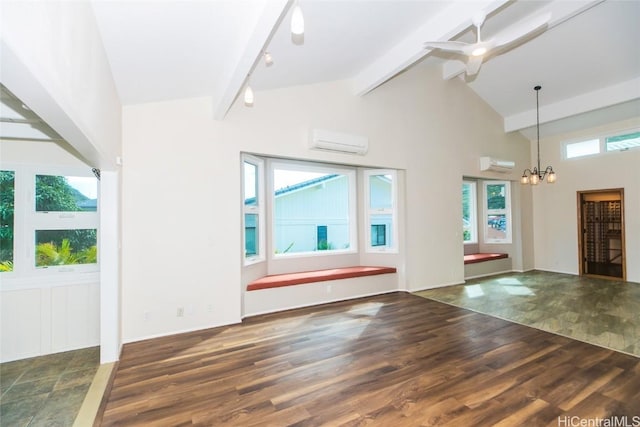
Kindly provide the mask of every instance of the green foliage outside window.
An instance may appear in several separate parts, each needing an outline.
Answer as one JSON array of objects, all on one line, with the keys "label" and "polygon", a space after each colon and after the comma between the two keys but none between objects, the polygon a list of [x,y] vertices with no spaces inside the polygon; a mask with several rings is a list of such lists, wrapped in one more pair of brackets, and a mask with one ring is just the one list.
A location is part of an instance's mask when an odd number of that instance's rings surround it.
[{"label": "green foliage outside window", "polygon": [[77,264],[97,263],[97,230],[93,229],[73,229],[71,230],[36,230],[36,267]]},{"label": "green foliage outside window", "polygon": [[486,186],[487,196],[487,208],[490,210],[498,210],[506,208],[505,185],[503,184],[492,184]]},{"label": "green foliage outside window", "polygon": [[14,211],[14,202],[15,174],[11,171],[0,171],[0,272],[13,270]]},{"label": "green foliage outside window", "polygon": [[36,175],[36,193],[35,197],[36,205],[36,211],[41,212],[63,212],[86,211],[95,211],[95,207],[86,209],[82,207],[89,198],[84,195],[79,191],[68,183],[66,177],[62,176],[42,175]]},{"label": "green foliage outside window", "polygon": [[97,249],[96,245],[90,246],[80,250],[74,250],[68,239],[63,239],[59,245],[53,242],[39,243],[36,247],[36,267],[79,264],[97,263]]},{"label": "green foliage outside window", "polygon": [[[73,229],[69,230],[36,230],[36,267],[62,265],[97,263],[97,233],[95,229]],[[67,182],[67,178],[63,176],[45,175],[36,175],[36,189],[35,193],[36,211],[41,212],[77,212],[87,210],[92,211],[96,208],[85,209],[81,207],[87,202],[88,198]]]},{"label": "green foliage outside window", "polygon": [[[69,230],[37,230],[35,234],[36,253],[36,267],[62,265],[97,263],[97,229],[71,229]],[[36,175],[36,212],[66,212],[95,211],[95,200],[91,204],[89,199],[69,184],[64,176]],[[13,271],[14,262],[14,211],[15,189],[15,173],[11,171],[0,171],[0,272]]]}]

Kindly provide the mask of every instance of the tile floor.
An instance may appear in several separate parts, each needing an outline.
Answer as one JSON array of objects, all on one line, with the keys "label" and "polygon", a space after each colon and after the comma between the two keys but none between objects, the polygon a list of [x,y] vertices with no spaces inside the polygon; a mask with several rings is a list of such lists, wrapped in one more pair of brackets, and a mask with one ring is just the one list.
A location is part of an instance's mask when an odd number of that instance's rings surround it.
[{"label": "tile floor", "polygon": [[511,273],[469,280],[464,284],[416,292],[417,295],[554,333],[640,357],[640,283],[626,282],[538,271],[523,273]]},{"label": "tile floor", "polygon": [[40,426],[53,427],[72,426],[99,365],[99,346],[85,349],[60,353],[10,362],[0,364],[0,426],[33,427]]}]

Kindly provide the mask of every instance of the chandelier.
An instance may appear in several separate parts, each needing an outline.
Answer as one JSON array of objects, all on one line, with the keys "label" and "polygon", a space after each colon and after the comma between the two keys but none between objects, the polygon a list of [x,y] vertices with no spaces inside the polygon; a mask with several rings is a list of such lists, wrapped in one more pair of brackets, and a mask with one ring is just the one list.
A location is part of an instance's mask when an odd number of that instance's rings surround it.
[{"label": "chandelier", "polygon": [[542,87],[538,85],[533,88],[536,92],[536,118],[537,140],[537,165],[532,168],[534,169],[525,169],[521,178],[521,184],[527,184],[536,185],[541,181],[547,180],[547,183],[554,183],[556,180],[556,175],[551,166],[547,166],[544,170],[541,169],[540,164],[540,138],[539,105],[539,91]]}]

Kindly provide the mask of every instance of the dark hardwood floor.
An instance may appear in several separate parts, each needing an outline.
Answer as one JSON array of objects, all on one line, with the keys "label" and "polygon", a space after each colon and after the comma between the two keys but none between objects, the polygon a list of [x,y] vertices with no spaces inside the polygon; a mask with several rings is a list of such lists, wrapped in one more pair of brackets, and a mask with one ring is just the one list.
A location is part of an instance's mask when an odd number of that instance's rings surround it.
[{"label": "dark hardwood floor", "polygon": [[449,425],[456,426],[503,426],[569,425],[569,416],[576,420],[612,417],[632,423],[640,414],[640,359],[570,339],[404,293],[391,294],[255,317],[240,324],[125,345],[102,421],[103,426],[175,426],[198,425],[277,426],[354,425],[407,426]]}]

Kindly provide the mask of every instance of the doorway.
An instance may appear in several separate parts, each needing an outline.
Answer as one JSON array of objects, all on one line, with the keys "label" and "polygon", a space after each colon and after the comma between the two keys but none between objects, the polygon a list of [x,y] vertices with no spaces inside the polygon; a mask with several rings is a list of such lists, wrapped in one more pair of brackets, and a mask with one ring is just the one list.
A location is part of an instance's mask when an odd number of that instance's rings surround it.
[{"label": "doorway", "polygon": [[580,275],[586,275],[617,279],[626,280],[624,229],[624,189],[607,189],[605,190],[579,191],[577,195],[578,201],[578,210]]}]

